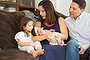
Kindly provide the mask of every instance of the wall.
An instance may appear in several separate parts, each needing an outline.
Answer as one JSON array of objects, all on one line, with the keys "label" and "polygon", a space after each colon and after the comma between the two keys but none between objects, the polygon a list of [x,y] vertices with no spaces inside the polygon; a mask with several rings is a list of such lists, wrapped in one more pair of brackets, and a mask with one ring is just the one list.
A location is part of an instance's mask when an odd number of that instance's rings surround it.
[{"label": "wall", "polygon": [[38,8],[38,3],[43,0],[35,0],[35,7]]},{"label": "wall", "polygon": [[72,0],[49,0],[53,2],[51,3],[53,3],[56,10],[57,11],[66,15],[70,14],[68,12],[68,11],[71,1]]},{"label": "wall", "polygon": [[[53,4],[56,10],[57,11],[66,15],[69,15],[68,11],[72,0],[50,0]],[[90,0],[86,0],[87,5],[86,8],[86,12],[89,12],[90,14],[90,7],[89,9]],[[35,3],[36,9],[38,4],[41,0],[34,0],[36,1]]]},{"label": "wall", "polygon": [[86,6],[86,12],[89,12],[90,14],[90,7],[89,9],[90,5],[90,0],[86,0],[87,5]]}]

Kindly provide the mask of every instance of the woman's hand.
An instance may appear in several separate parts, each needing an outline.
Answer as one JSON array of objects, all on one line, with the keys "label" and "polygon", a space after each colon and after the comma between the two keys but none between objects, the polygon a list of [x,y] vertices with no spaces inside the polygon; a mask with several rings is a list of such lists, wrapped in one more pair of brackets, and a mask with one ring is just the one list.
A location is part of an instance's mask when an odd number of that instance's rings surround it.
[{"label": "woman's hand", "polygon": [[57,43],[57,40],[55,38],[56,35],[52,32],[51,32],[47,34],[47,40],[53,43]]}]

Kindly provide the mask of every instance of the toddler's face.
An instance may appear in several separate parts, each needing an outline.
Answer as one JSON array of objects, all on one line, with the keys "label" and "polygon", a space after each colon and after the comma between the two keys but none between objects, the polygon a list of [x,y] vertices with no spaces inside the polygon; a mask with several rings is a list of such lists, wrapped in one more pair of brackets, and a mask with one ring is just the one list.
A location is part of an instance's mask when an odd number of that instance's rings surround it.
[{"label": "toddler's face", "polygon": [[25,27],[24,28],[26,31],[31,32],[33,28],[33,21],[29,21]]}]

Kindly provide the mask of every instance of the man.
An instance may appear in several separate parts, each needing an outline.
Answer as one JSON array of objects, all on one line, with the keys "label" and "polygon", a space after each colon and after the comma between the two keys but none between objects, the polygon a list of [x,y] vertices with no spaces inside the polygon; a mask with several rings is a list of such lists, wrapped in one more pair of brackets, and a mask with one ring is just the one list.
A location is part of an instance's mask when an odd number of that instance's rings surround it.
[{"label": "man", "polygon": [[89,49],[90,43],[90,14],[85,12],[86,2],[85,0],[72,0],[72,2],[70,6],[69,13],[70,13],[70,17],[67,17],[65,20],[66,23],[69,30],[69,34],[71,38],[70,37],[70,41],[67,43],[66,50],[66,60],[79,60],[79,54],[84,54],[88,49],[89,55],[89,60],[90,60],[90,47]]}]

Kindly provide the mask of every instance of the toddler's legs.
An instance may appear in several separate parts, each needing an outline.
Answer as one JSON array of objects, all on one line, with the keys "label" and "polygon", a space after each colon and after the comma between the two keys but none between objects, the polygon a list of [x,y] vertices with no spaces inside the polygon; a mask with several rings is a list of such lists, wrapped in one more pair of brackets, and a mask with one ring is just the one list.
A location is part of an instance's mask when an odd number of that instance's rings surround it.
[{"label": "toddler's legs", "polygon": [[31,55],[32,53],[33,57],[35,57],[44,53],[43,51],[45,51],[43,49],[39,48],[36,50],[31,50]]},{"label": "toddler's legs", "polygon": [[31,54],[32,54],[33,58],[34,57],[38,56],[41,52],[39,48],[37,51],[33,48],[35,47],[29,46],[27,48],[27,52]]},{"label": "toddler's legs", "polygon": [[33,57],[36,57],[38,54],[38,52],[34,50],[31,50],[31,53]]},{"label": "toddler's legs", "polygon": [[27,51],[30,55],[31,53],[33,57],[37,57],[35,56],[43,54],[43,50],[44,51],[41,47],[39,48],[38,46],[36,50],[35,51],[34,47],[30,46],[22,46],[24,47],[20,47],[18,48],[22,51]]},{"label": "toddler's legs", "polygon": [[44,53],[44,49],[42,49],[41,47],[36,50],[38,53],[38,55],[42,55]]},{"label": "toddler's legs", "polygon": [[42,49],[42,47],[39,41],[35,41],[37,42],[34,42],[36,51],[37,51],[38,55],[40,55],[44,53],[44,51],[43,53],[44,49]]},{"label": "toddler's legs", "polygon": [[36,57],[37,55],[36,50],[35,52],[34,47],[30,46],[22,46],[24,47],[20,47],[18,48],[22,51],[27,51],[30,55],[31,53],[33,57]]}]

